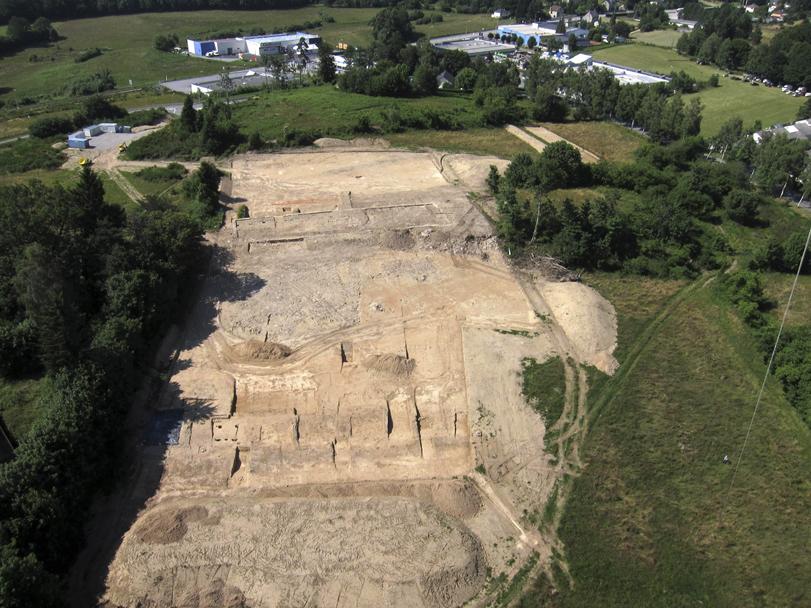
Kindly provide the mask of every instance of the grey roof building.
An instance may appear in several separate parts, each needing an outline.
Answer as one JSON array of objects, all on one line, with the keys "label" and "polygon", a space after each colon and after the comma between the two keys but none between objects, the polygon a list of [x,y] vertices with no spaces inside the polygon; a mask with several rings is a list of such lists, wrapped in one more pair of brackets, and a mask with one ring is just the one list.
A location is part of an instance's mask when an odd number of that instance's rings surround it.
[{"label": "grey roof building", "polygon": [[767,129],[754,133],[753,138],[758,144],[770,137],[779,134],[783,134],[790,139],[795,139],[811,141],[811,121],[805,119],[796,122],[790,125],[777,125]]}]

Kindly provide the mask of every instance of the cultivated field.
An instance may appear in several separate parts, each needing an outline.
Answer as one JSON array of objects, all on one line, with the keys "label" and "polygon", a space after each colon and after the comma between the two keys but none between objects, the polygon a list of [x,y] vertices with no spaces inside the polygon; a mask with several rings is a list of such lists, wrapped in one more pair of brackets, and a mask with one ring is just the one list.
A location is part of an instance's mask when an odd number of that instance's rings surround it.
[{"label": "cultivated field", "polygon": [[712,66],[700,66],[688,57],[681,56],[669,49],[645,45],[627,44],[599,50],[594,53],[595,58],[614,63],[665,74],[682,70],[697,79],[705,81],[714,73],[721,77],[719,87],[706,89],[696,94],[704,105],[702,127],[702,135],[714,135],[725,121],[734,116],[739,116],[747,127],[759,119],[765,128],[777,122],[793,122],[798,109],[804,100],[786,95],[773,88],[757,86],[723,77],[723,71]]},{"label": "cultivated field", "polygon": [[[92,533],[90,547],[77,570],[77,581],[96,575],[93,556],[116,550],[104,584],[104,598],[113,606],[225,605],[434,606],[484,605],[534,568],[550,564],[555,535],[538,533],[536,518],[557,482],[572,466],[567,450],[579,433],[586,391],[580,362],[613,372],[616,322],[611,304],[580,283],[558,283],[508,268],[487,222],[465,194],[482,190],[490,163],[504,168],[504,161],[490,157],[390,150],[365,142],[321,141],[317,151],[235,157],[224,189],[227,200],[249,207],[250,219],[233,219],[211,239],[213,265],[168,366],[167,381],[147,412],[134,477],[119,505],[146,503],[116,549],[106,532]],[[571,424],[564,438],[544,443],[547,425],[522,395],[522,361],[565,360],[565,402],[555,429]]]}]

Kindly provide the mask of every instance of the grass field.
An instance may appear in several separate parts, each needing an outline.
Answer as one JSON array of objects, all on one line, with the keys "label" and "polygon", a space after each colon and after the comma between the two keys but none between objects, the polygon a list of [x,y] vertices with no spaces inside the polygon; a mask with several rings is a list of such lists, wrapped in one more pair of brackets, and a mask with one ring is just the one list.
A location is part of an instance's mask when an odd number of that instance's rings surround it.
[{"label": "grass field", "polygon": [[146,196],[151,195],[160,195],[165,193],[174,186],[179,183],[177,180],[166,180],[152,181],[144,179],[133,172],[121,171],[121,174],[129,181],[132,186],[142,194]]},{"label": "grass field", "polygon": [[[777,89],[760,86],[754,87],[744,82],[721,77],[719,87],[706,89],[696,94],[704,104],[702,134],[714,135],[723,123],[731,117],[739,116],[747,127],[759,119],[765,128],[777,122],[792,122],[804,100],[780,93]],[[712,73],[722,75],[722,70],[709,66],[701,66],[669,49],[637,44],[615,45],[594,53],[595,58],[627,66],[666,74],[682,70],[700,80],[707,80]]]},{"label": "grass field", "polygon": [[[782,316],[794,278],[793,274],[777,273],[766,273],[763,282],[765,294],[774,305],[770,312],[778,322]],[[799,278],[789,315],[786,320],[787,326],[806,325],[811,325],[811,276],[804,275]]]},{"label": "grass field", "polygon": [[42,391],[47,389],[47,380],[43,378],[32,378],[12,381],[0,380],[0,412],[10,431],[18,441],[29,431],[32,425],[42,415],[42,410],[38,407],[37,400]]},{"label": "grass field", "polygon": [[20,173],[0,174],[0,186],[26,183],[32,180],[38,180],[47,185],[54,185],[59,184],[66,185],[70,184],[76,174],[74,171],[70,171],[59,169],[55,170],[36,170]]},{"label": "grass field", "polygon": [[132,211],[138,209],[138,204],[133,201],[105,172],[99,172],[99,176],[104,187],[105,195],[105,199],[108,203],[119,206],[128,211]]},{"label": "grass field", "polygon": [[686,291],[683,283],[630,279],[614,275],[592,275],[584,278],[612,301],[618,312],[620,372],[588,398],[597,414],[584,447],[587,465],[575,482],[559,529],[574,586],[563,585],[557,603],[563,607],[600,606],[702,606],[806,606],[811,593],[806,558],[811,523],[811,433],[786,402],[775,380],[770,383],[733,491],[726,492],[733,467],[722,464],[724,453],[734,458],[741,445],[764,369],[763,358],[745,329],[703,278]]},{"label": "grass field", "polygon": [[682,34],[674,29],[667,29],[665,30],[655,30],[648,32],[643,32],[639,31],[635,32],[631,35],[631,39],[641,43],[669,48],[674,48]]},{"label": "grass field", "polygon": [[[0,110],[0,140],[28,134],[31,123],[39,119],[47,117],[61,117],[72,118],[78,105],[75,98],[48,99],[48,100],[29,106],[17,108],[10,106]],[[141,90],[143,91],[117,92],[108,92],[105,96],[112,102],[126,109],[135,110],[156,105],[170,103],[181,103],[186,96],[163,89],[157,91],[153,89]]]},{"label": "grass field", "polygon": [[564,365],[560,357],[555,357],[542,363],[530,358],[522,360],[522,393],[527,402],[541,415],[544,420],[546,428],[549,428],[557,422],[563,412],[565,401],[565,372]]},{"label": "grass field", "polygon": [[434,149],[450,152],[489,155],[510,159],[516,154],[520,152],[536,155],[536,151],[525,143],[501,128],[476,128],[460,131],[409,131],[401,133],[387,134],[383,137],[394,146],[415,149],[430,147]]},{"label": "grass field", "polygon": [[258,94],[257,98],[235,106],[233,112],[241,131],[247,135],[255,131],[268,140],[280,139],[286,130],[294,129],[318,132],[325,136],[354,137],[352,130],[361,116],[368,116],[375,127],[381,126],[383,112],[396,105],[403,115],[423,111],[431,111],[452,115],[465,130],[409,130],[399,133],[388,133],[381,135],[394,146],[410,148],[430,147],[446,151],[493,155],[509,159],[519,152],[535,153],[531,147],[500,128],[481,128],[470,95],[454,92],[441,92],[437,96],[422,98],[396,98],[374,97],[338,91],[332,86],[317,86],[285,91],[276,91]]},{"label": "grass field", "polygon": [[607,122],[573,122],[571,123],[543,123],[542,126],[573,143],[595,154],[602,159],[621,162],[632,160],[634,152],[647,140],[644,136],[618,124]]},{"label": "grass field", "polygon": [[[294,10],[241,11],[208,11],[153,13],[74,20],[54,24],[64,39],[54,46],[27,49],[0,62],[0,84],[15,90],[1,98],[55,94],[72,79],[106,69],[110,69],[120,88],[128,88],[130,79],[135,87],[147,86],[162,80],[219,72],[222,63],[156,51],[152,45],[156,34],[177,33],[183,42],[187,36],[214,31],[259,28],[268,31],[278,28],[321,19],[322,13],[333,17],[335,21],[315,30],[329,43],[346,42],[353,45],[368,45],[371,39],[369,22],[379,9],[342,9],[313,6]],[[415,27],[417,31],[432,36],[494,27],[498,21],[487,16],[443,13],[444,22]],[[101,56],[82,63],[75,63],[75,58],[83,49],[98,47],[104,51]],[[31,61],[34,55],[40,60]]]},{"label": "grass field", "polygon": [[[26,183],[32,180],[38,180],[49,186],[60,184],[64,186],[70,186],[74,182],[77,172],[60,169],[54,170],[35,170],[22,173],[6,174],[0,174],[0,186]],[[99,176],[103,184],[107,202],[117,205],[129,210],[135,209],[137,205],[124,193],[122,189],[103,172],[99,172]]]},{"label": "grass field", "polygon": [[478,122],[472,122],[476,117],[472,116],[473,103],[470,96],[458,93],[441,93],[437,96],[422,98],[396,98],[374,97],[340,91],[331,86],[316,86],[286,91],[276,91],[259,95],[258,99],[236,105],[233,110],[234,118],[244,133],[258,132],[268,139],[280,138],[285,129],[317,130],[324,134],[331,133],[339,134],[349,132],[361,116],[369,116],[373,125],[380,124],[382,111],[397,105],[403,113],[411,111],[428,110],[453,113],[461,123],[467,126],[475,126]]}]

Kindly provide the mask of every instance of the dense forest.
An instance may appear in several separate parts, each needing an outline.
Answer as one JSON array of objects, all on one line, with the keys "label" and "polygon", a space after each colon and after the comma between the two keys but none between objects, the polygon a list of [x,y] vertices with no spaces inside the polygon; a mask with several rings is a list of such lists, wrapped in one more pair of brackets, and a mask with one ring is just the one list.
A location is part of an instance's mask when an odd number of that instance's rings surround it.
[{"label": "dense forest", "polygon": [[41,17],[57,20],[115,14],[216,9],[231,10],[281,9],[296,8],[310,4],[310,0],[0,0],[0,23],[5,23],[13,16],[26,18],[31,20]]},{"label": "dense forest", "polygon": [[45,374],[50,379],[38,405],[44,413],[19,443],[14,460],[0,466],[0,603],[4,608],[62,606],[64,576],[83,542],[82,521],[96,492],[109,487],[117,463],[117,427],[139,379],[139,364],[183,302],[182,293],[203,262],[200,240],[203,222],[218,214],[219,170],[205,163],[183,183],[190,203],[184,212],[159,199],[148,199],[145,210],[126,216],[119,207],[106,203],[101,178],[89,167],[83,168],[74,185],[49,187],[37,181],[0,189],[0,376],[12,380]]}]

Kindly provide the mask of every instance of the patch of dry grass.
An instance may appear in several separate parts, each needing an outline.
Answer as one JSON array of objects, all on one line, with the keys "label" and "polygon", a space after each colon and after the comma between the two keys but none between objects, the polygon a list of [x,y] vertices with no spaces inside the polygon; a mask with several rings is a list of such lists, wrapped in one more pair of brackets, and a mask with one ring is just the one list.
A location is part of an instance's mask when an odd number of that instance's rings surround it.
[{"label": "patch of dry grass", "polygon": [[602,159],[619,162],[630,161],[633,157],[634,152],[646,141],[645,137],[638,133],[620,125],[608,122],[576,122],[574,123],[542,123],[544,127],[567,140],[595,154]]}]

